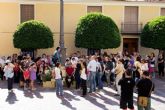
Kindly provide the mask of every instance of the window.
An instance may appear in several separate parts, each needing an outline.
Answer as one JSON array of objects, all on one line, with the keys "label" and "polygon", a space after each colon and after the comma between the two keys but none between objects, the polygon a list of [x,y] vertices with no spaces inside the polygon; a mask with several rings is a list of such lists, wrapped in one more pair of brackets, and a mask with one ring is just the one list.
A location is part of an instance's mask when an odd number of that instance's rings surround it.
[{"label": "window", "polygon": [[87,10],[88,13],[93,12],[100,12],[101,14],[102,10],[102,6],[89,6],[88,5]]},{"label": "window", "polygon": [[20,15],[21,18],[21,23],[26,21],[34,19],[34,5],[21,4],[20,9],[21,14],[20,12],[21,16]]},{"label": "window", "polygon": [[124,21],[127,23],[136,23],[137,25],[138,21],[138,7],[134,6],[126,6],[125,9],[125,14]]},{"label": "window", "polygon": [[161,16],[165,16],[165,8],[161,8]]},{"label": "window", "polygon": [[124,12],[124,23],[122,23],[122,33],[129,33],[130,35],[130,33],[134,34],[135,33],[139,33],[140,32],[140,28],[141,26],[142,25],[138,24],[138,7],[136,6],[126,6]]}]

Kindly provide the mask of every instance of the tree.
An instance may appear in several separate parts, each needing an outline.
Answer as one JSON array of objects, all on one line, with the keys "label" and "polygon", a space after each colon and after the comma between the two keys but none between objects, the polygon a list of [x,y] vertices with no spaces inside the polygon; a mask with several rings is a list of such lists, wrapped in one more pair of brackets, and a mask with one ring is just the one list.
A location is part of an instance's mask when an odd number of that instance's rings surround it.
[{"label": "tree", "polygon": [[163,50],[165,50],[165,16],[161,16],[161,17],[156,18],[148,22],[144,27],[141,34],[141,45],[145,47],[156,49]]},{"label": "tree", "polygon": [[41,49],[50,48],[54,46],[53,34],[50,29],[50,28],[46,26],[41,22],[34,20],[29,20],[31,21],[27,21],[19,25],[13,36],[14,37],[13,39],[13,43],[15,48],[19,48],[23,50],[25,49],[26,50],[32,50]]},{"label": "tree", "polygon": [[90,13],[85,16],[81,18],[77,26],[75,37],[75,46],[81,48],[99,49],[100,49],[116,48],[120,46],[121,39],[118,27],[117,26],[111,18],[107,16],[105,16],[99,13]]}]

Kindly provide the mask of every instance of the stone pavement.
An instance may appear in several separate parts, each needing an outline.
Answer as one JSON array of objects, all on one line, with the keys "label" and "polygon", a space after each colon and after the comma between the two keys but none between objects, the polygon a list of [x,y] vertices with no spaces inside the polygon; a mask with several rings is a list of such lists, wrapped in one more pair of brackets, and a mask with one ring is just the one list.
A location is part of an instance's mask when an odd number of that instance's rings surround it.
[{"label": "stone pavement", "polygon": [[[18,88],[18,85],[14,85],[14,92],[9,94],[8,95],[8,91],[6,88],[6,82],[4,81],[0,81],[0,110],[120,110],[119,107],[119,97],[113,95],[117,92],[112,89],[107,87],[106,87],[101,91],[91,94],[87,94],[89,95],[84,98],[79,96],[81,95],[80,91],[76,91],[73,89],[69,90],[65,89],[64,92],[64,98],[59,98],[57,97],[54,89],[45,89],[41,87],[38,87],[36,91],[23,91],[22,89]],[[165,110],[165,82],[161,80],[155,79],[154,80],[156,87],[154,94],[152,94],[152,110]],[[135,109],[136,110],[136,101],[137,95],[135,94],[134,93]]]}]

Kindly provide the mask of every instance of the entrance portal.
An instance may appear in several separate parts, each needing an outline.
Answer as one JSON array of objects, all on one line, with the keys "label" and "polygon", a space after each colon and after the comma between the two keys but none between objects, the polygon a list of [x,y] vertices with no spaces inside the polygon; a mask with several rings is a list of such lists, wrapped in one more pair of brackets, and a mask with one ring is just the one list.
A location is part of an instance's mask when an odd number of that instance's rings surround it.
[{"label": "entrance portal", "polygon": [[126,51],[130,54],[134,53],[132,52],[137,52],[138,50],[138,38],[123,38],[123,52],[127,52]]}]

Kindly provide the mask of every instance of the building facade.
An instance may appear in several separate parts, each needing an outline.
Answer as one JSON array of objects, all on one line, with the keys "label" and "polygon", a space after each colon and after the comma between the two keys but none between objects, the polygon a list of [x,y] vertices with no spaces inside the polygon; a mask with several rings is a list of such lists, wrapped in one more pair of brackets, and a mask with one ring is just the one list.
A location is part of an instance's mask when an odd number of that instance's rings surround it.
[{"label": "building facade", "polygon": [[[148,21],[159,16],[165,16],[165,2],[161,0],[161,1],[156,0],[146,1],[133,1],[125,0],[127,1],[121,0],[123,1],[117,0],[114,1],[110,0],[64,0],[64,34],[65,46],[67,49],[67,56],[74,52],[79,51],[84,54],[88,51],[85,49],[76,48],[74,43],[76,26],[79,21],[80,17],[85,15],[90,12],[99,12],[110,17],[114,20],[118,27],[121,33],[122,42],[119,48],[102,50],[102,51],[106,51],[112,53],[122,52],[124,49],[130,52],[135,51],[139,51],[143,55],[147,54],[151,52],[158,52],[154,50],[140,46],[140,34],[143,27]],[[50,28],[54,34],[54,47],[49,49],[41,49],[37,51],[38,55],[41,55],[42,53],[51,54],[53,53],[55,49],[59,44],[60,22],[60,0],[0,0],[0,56],[5,55],[10,55],[14,53],[18,53],[21,51],[13,47],[13,34],[17,27],[20,23],[28,20],[33,19],[41,21],[50,27]]]}]

